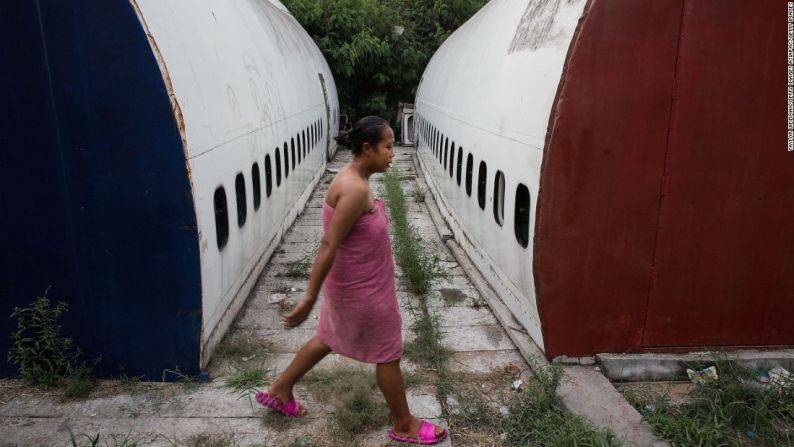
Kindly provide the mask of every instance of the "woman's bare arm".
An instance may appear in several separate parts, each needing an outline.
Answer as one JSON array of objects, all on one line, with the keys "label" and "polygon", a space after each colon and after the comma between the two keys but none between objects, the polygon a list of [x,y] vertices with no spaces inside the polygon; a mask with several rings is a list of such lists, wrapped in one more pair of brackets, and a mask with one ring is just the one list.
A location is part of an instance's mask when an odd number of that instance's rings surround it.
[{"label": "woman's bare arm", "polygon": [[289,314],[285,315],[282,319],[287,326],[295,326],[303,322],[308,316],[316,301],[322,284],[334,261],[336,250],[352,228],[355,222],[364,211],[367,206],[367,200],[369,193],[366,184],[352,182],[348,185],[341,185],[344,192],[340,194],[332,217],[322,238],[318,252],[310,272],[307,290],[303,298]]}]

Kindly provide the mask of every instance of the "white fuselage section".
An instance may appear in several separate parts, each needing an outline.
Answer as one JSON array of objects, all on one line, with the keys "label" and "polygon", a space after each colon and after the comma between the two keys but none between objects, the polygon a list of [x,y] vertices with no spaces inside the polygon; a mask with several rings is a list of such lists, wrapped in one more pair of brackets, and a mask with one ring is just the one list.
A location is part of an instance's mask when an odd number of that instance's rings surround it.
[{"label": "white fuselage section", "polygon": [[[256,278],[285,231],[294,220],[323,171],[327,158],[334,153],[338,113],[337,95],[331,72],[319,49],[281,3],[262,0],[205,3],[188,0],[132,0],[148,33],[168,86],[183,140],[196,209],[201,256],[202,313],[202,368],[206,365],[211,352],[245,300]],[[228,220],[228,238],[219,249],[214,198],[220,186],[225,191]],[[238,174],[244,178],[246,217],[243,225],[238,224]],[[257,210],[254,205],[253,166],[257,164],[262,198]],[[272,194],[266,195],[266,159],[269,155]],[[276,154],[277,148],[281,181],[276,181]],[[285,170],[285,143],[288,148],[288,176]],[[295,165],[293,144],[302,161]]]},{"label": "white fuselage section", "polygon": [[[543,349],[543,338],[536,300],[532,266],[535,211],[544,145],[549,119],[569,46],[585,4],[584,0],[548,2],[512,0],[493,0],[448,38],[433,57],[423,76],[416,98],[418,153],[422,166],[430,180],[430,186],[458,241],[538,345]],[[525,247],[516,235],[516,194],[521,184],[529,190],[528,240]],[[478,195],[479,168],[482,161],[486,169],[484,209],[479,206]],[[470,154],[473,158],[471,195],[467,194],[466,181],[467,159]],[[454,143],[455,150],[451,177],[448,159],[445,167],[443,154]],[[495,180],[498,171],[503,175],[504,193],[500,194]],[[458,154],[462,150],[462,181],[458,184]],[[503,217],[496,217],[495,200],[498,209],[503,209]],[[441,162],[435,154],[440,146]]]}]

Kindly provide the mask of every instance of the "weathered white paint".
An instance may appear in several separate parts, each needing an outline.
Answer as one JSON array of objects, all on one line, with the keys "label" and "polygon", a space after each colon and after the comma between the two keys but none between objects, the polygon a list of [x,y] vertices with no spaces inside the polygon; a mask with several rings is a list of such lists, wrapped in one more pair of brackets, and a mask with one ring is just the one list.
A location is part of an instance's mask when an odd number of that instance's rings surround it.
[{"label": "weathered white paint", "polygon": [[[181,111],[186,157],[194,196],[200,241],[203,308],[202,367],[247,297],[256,278],[286,229],[291,225],[324,170],[327,156],[335,151],[334,137],[338,128],[338,101],[332,74],[318,47],[279,1],[243,0],[231,2],[196,2],[192,0],[131,0],[149,34],[153,48],[158,55],[165,78],[169,79],[175,111]],[[218,186],[224,186],[229,208],[229,240],[220,252],[217,244],[213,197]],[[284,175],[284,157],[281,152],[282,172],[281,186],[276,186],[274,165],[272,196],[266,197],[264,158],[269,153],[273,164],[277,147],[282,153],[285,141],[290,148],[289,177]],[[303,140],[303,132],[318,120],[322,120],[324,134],[293,172],[292,139]],[[241,228],[237,223],[235,178],[239,172],[245,176],[247,219]],[[261,206],[255,211],[253,200],[252,167],[255,162],[259,165],[262,193]],[[323,91],[319,74],[324,78],[327,96]]]},{"label": "weathered white paint", "polygon": [[[458,241],[539,347],[544,346],[536,300],[532,264],[535,211],[544,143],[551,109],[561,76],[566,55],[586,0],[492,0],[446,40],[433,57],[424,74],[416,98],[418,154],[422,166],[430,180],[430,187]],[[457,184],[457,163],[452,178],[434,156],[427,137],[421,135],[423,125],[433,125],[456,149],[463,148],[463,172],[461,186]],[[530,192],[529,246],[523,249],[514,233],[514,213],[516,189],[519,183],[526,185]],[[493,215],[494,181],[497,170],[505,175],[504,226],[498,225]],[[480,210],[477,199],[477,175],[479,164],[484,160],[487,165],[486,207]],[[473,153],[473,184],[471,198],[465,192],[466,157]]]}]

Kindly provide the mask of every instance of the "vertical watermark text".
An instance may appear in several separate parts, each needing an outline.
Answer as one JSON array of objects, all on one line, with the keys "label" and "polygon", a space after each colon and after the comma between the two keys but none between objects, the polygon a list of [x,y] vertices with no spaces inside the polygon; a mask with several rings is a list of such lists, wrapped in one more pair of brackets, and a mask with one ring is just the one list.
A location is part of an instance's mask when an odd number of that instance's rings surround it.
[{"label": "vertical watermark text", "polygon": [[787,28],[788,46],[786,47],[788,72],[786,77],[787,81],[787,90],[788,94],[786,102],[786,110],[788,114],[788,138],[786,141],[786,147],[790,153],[794,150],[794,2],[788,2],[788,10],[786,15],[787,19]]}]

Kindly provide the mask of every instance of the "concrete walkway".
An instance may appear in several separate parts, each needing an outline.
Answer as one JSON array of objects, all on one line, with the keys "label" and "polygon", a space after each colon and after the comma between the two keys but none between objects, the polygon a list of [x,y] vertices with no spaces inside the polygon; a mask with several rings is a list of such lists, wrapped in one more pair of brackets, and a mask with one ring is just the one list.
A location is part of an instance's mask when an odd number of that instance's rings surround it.
[{"label": "concrete walkway", "polygon": [[[223,349],[209,365],[210,382],[204,383],[138,383],[134,381],[105,381],[86,399],[62,402],[56,392],[47,393],[24,386],[13,380],[0,380],[0,447],[18,445],[68,445],[70,428],[76,433],[101,434],[100,445],[119,445],[126,434],[139,445],[222,445],[226,446],[331,445],[330,434],[335,407],[333,398],[320,393],[316,395],[304,383],[296,386],[296,397],[311,411],[307,418],[286,420],[273,414],[246,397],[239,398],[223,386],[224,379],[239,368],[266,367],[271,378],[283,370],[300,347],[314,335],[320,305],[300,328],[284,329],[279,316],[303,295],[308,280],[286,276],[318,244],[322,233],[322,200],[333,175],[351,158],[350,151],[339,151],[303,211],[264,270],[249,298],[222,344]],[[409,220],[419,231],[426,247],[438,254],[450,276],[435,286],[428,302],[431,310],[439,315],[444,337],[442,343],[454,352],[449,364],[450,372],[469,381],[509,391],[512,380],[528,374],[528,366],[440,236],[423,202],[415,202],[411,193],[417,187],[416,170],[411,157],[415,149],[397,147],[394,166],[400,170],[402,186],[407,198]],[[433,372],[404,359],[403,370],[411,384],[408,391],[409,403],[416,416],[447,426],[445,411],[436,397]],[[347,368],[363,368],[374,376],[374,368],[332,354],[317,366],[318,372],[346,374]],[[386,425],[356,437],[361,445],[390,445]],[[484,445],[473,432],[458,435],[440,445]],[[407,342],[413,339],[411,311],[403,310],[404,337]],[[398,297],[404,310],[412,296],[398,281]],[[382,174],[370,179],[374,196],[381,196]]]}]

